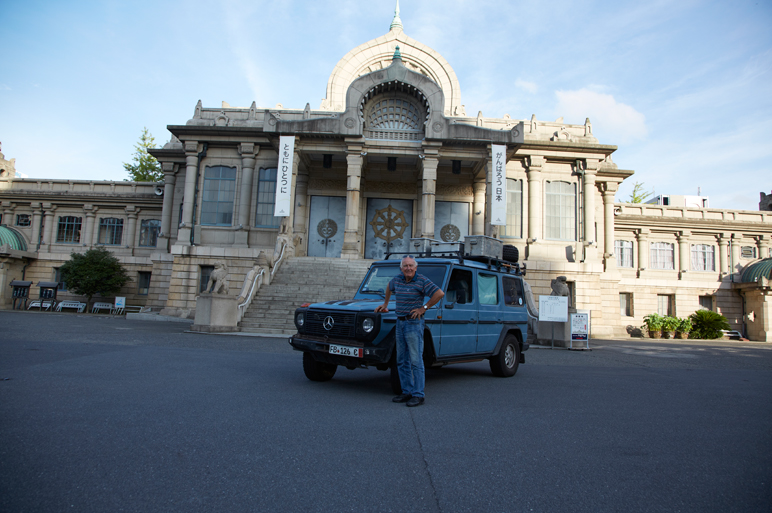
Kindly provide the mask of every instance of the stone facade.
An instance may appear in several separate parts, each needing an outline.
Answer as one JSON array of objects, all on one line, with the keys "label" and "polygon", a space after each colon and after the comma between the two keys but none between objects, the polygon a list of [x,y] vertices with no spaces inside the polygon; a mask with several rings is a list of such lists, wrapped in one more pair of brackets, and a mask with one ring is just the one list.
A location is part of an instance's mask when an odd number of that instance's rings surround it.
[{"label": "stone facade", "polygon": [[[5,220],[22,213],[30,217],[30,226],[18,227],[29,242],[31,256],[16,259],[15,275],[25,266],[26,278],[50,280],[71,251],[82,251],[97,244],[101,217],[122,218],[128,239],[111,248],[133,273],[152,272],[148,295],[140,296],[128,286],[125,294],[130,300],[166,314],[193,317],[206,270],[220,260],[230,268],[230,290],[237,291],[260,254],[274,255],[278,240],[288,241],[287,253],[297,258],[325,256],[346,259],[379,259],[386,250],[406,252],[406,238],[419,237],[448,240],[474,234],[493,236],[518,247],[528,270],[527,278],[536,295],[550,294],[550,280],[566,275],[575,308],[591,311],[592,337],[627,336],[642,324],[644,315],[658,311],[684,317],[706,305],[728,317],[733,328],[748,333],[748,309],[753,305],[738,292],[736,281],[743,266],[770,256],[772,213],[615,202],[615,192],[634,171],[621,169],[611,159],[617,147],[597,141],[589,119],[579,125],[543,120],[466,116],[458,80],[450,64],[435,51],[406,36],[398,15],[387,34],[353,49],[335,67],[328,82],[326,97],[319,110],[229,106],[205,107],[199,101],[187,123],[168,125],[173,139],[162,148],[150,151],[161,163],[165,180],[160,184],[0,179],[0,192]],[[273,215],[280,136],[294,136],[290,215],[280,223]],[[507,226],[492,225],[489,212],[494,192],[491,145],[505,145],[508,212]],[[83,228],[77,245],[56,241],[58,220],[67,216],[83,218]],[[152,249],[138,246],[138,227],[144,219],[159,220],[157,243]],[[770,340],[766,327],[753,336]],[[759,315],[768,316],[768,308],[762,300]]]}]

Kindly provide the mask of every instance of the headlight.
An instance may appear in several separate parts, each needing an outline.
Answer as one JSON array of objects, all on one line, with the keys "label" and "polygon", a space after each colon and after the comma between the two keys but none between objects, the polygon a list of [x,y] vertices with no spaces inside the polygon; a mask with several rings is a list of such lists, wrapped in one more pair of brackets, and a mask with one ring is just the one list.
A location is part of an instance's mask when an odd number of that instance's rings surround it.
[{"label": "headlight", "polygon": [[300,327],[302,327],[304,324],[304,313],[300,312],[302,313],[298,313],[296,317],[296,324]]},{"label": "headlight", "polygon": [[369,333],[373,331],[374,327],[374,321],[372,318],[368,317],[363,320],[362,324],[362,328],[365,333]]}]

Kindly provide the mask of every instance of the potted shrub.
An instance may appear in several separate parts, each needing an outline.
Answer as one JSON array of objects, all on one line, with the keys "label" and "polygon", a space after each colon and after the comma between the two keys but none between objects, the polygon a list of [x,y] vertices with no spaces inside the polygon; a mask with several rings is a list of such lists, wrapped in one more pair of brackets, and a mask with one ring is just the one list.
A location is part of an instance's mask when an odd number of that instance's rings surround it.
[{"label": "potted shrub", "polygon": [[685,318],[681,319],[678,319],[678,324],[676,328],[675,335],[675,339],[683,339],[688,338],[689,333],[692,329],[692,324],[690,318]]},{"label": "potted shrub", "polygon": [[674,317],[670,316],[666,316],[662,318],[662,338],[666,339],[670,339],[673,332],[675,332],[678,325],[678,319]]},{"label": "potted shrub", "polygon": [[648,315],[644,317],[644,324],[642,328],[648,331],[650,338],[656,339],[661,337],[661,332],[663,325],[663,317],[656,313]]},{"label": "potted shrub", "polygon": [[698,339],[718,339],[723,337],[723,330],[729,330],[730,327],[727,321],[726,317],[710,310],[698,310],[690,316],[690,320],[693,326],[689,338]]}]

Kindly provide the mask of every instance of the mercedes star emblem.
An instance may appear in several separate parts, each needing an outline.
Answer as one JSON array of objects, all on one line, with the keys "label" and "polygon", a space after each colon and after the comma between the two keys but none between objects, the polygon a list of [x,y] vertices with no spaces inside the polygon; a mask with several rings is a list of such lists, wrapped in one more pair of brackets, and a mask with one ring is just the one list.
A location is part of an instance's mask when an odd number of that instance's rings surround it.
[{"label": "mercedes star emblem", "polygon": [[332,329],[334,324],[334,320],[331,316],[327,316],[324,320],[323,323],[323,327],[328,331]]}]

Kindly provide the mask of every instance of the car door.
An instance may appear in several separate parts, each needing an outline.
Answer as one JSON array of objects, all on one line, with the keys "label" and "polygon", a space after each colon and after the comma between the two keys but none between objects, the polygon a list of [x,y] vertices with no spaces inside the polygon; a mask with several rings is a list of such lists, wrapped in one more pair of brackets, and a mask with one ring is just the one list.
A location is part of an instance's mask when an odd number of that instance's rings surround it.
[{"label": "car door", "polygon": [[441,328],[440,356],[448,356],[470,354],[476,352],[477,336],[477,307],[474,284],[474,272],[468,269],[458,268],[453,268],[443,300]]},{"label": "car door", "polygon": [[499,338],[502,327],[502,313],[500,304],[501,294],[498,274],[479,271],[477,278],[477,294],[478,310],[477,339],[476,352],[481,353],[487,353],[494,350]]}]

